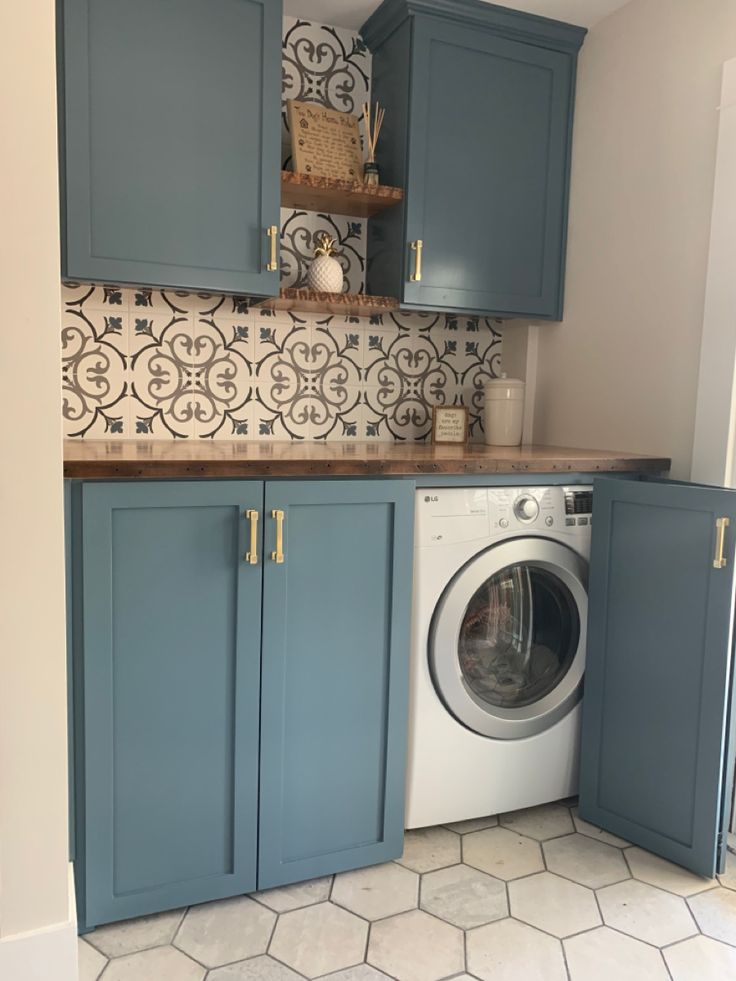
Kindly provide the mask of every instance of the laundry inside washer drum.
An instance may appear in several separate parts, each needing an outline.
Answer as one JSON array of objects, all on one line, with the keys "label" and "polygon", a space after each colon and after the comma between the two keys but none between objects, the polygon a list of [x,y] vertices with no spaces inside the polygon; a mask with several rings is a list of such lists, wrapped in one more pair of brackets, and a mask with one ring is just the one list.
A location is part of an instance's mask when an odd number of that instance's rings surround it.
[{"label": "laundry inside washer drum", "polygon": [[470,600],[460,630],[458,656],[465,685],[476,700],[491,706],[506,707],[523,707],[536,702],[554,689],[564,677],[573,662],[579,643],[580,623],[576,604],[569,589],[560,579],[544,569],[528,564],[519,564],[504,568],[483,583]]}]

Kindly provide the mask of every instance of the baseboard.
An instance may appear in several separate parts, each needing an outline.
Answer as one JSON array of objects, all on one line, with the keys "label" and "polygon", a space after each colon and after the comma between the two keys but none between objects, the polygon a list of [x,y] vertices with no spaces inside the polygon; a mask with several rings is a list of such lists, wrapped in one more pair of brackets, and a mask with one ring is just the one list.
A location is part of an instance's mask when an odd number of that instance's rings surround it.
[{"label": "baseboard", "polygon": [[[11,981],[78,981],[76,916],[72,888],[70,906],[70,919],[66,922],[54,924],[40,929],[10,936],[0,939],[0,979]],[[73,886],[73,878],[70,865],[70,882]]]}]

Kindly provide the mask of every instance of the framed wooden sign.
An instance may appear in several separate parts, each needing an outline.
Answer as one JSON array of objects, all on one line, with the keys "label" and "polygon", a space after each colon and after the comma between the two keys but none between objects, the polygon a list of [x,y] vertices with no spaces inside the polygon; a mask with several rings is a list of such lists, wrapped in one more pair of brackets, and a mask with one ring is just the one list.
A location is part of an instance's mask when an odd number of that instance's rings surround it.
[{"label": "framed wooden sign", "polygon": [[357,116],[336,111],[316,103],[287,100],[287,109],[292,146],[293,172],[343,180],[363,182],[363,157]]},{"label": "framed wooden sign", "polygon": [[466,444],[468,437],[468,408],[460,406],[434,406],[432,414],[432,443],[449,443]]}]

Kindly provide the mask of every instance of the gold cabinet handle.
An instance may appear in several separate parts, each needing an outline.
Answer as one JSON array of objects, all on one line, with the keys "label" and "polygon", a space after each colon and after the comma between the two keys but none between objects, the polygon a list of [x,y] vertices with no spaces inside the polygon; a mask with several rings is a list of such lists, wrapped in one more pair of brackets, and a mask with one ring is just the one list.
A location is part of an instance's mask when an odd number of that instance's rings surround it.
[{"label": "gold cabinet handle", "polygon": [[250,509],[245,512],[245,517],[250,521],[250,546],[245,556],[245,562],[255,566],[258,562],[257,541],[259,513],[254,509]]},{"label": "gold cabinet handle", "polygon": [[414,271],[410,276],[410,282],[419,282],[422,278],[422,258],[423,242],[421,239],[411,242],[411,248],[415,255]]},{"label": "gold cabinet handle", "polygon": [[276,549],[271,554],[271,559],[277,564],[284,564],[283,537],[284,511],[279,509],[273,509],[272,516],[276,523]]},{"label": "gold cabinet handle", "polygon": [[727,560],[724,556],[725,538],[725,532],[731,523],[729,517],[719,517],[716,521],[716,546],[713,567],[716,569],[724,569],[727,565]]},{"label": "gold cabinet handle", "polygon": [[267,271],[276,271],[278,268],[277,254],[278,236],[278,227],[273,225],[268,228],[268,234],[270,242],[270,260],[267,266]]}]

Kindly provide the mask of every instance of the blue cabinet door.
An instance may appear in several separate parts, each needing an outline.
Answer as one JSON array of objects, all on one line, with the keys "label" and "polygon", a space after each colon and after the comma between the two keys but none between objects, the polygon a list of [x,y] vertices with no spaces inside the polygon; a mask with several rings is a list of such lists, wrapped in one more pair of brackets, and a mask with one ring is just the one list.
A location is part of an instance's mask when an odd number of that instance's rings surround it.
[{"label": "blue cabinet door", "polygon": [[[412,564],[413,485],[402,481],[333,481],[267,483],[265,542],[259,858],[259,888],[265,888],[398,857],[403,847],[404,784]],[[283,513],[283,563],[273,560],[277,548],[275,511]]]},{"label": "blue cabinet door", "polygon": [[[591,557],[587,662],[583,714],[580,795],[580,816],[704,876],[712,876],[723,864],[722,835],[728,815],[728,793],[733,777],[733,755],[729,748],[729,718],[733,680],[733,621],[736,515],[736,494],[732,491],[661,481],[631,482],[603,479],[594,482],[594,528]],[[723,517],[731,523],[720,529]]]},{"label": "blue cabinet door", "polygon": [[260,654],[262,566],[243,561],[249,546],[248,508],[262,512],[263,484],[258,482],[212,481],[83,484],[81,539],[81,588],[74,591],[83,608],[81,636],[75,637],[75,703],[80,723],[76,764],[78,833],[76,867],[81,922],[87,926],[250,891],[256,886]]},{"label": "blue cabinet door", "polygon": [[[537,19],[518,16],[516,35],[495,29],[493,10],[487,14],[488,26],[463,22],[464,6],[446,16],[413,16],[379,45],[375,53],[374,95],[388,106],[387,127],[379,160],[385,180],[406,186],[403,226],[395,209],[373,220],[369,228],[369,291],[399,295],[405,307],[559,319],[562,309],[576,51],[585,33],[569,27],[570,38],[556,51],[553,39],[540,44],[520,40],[527,22],[539,31]],[[421,242],[421,279],[418,272],[417,242]]]},{"label": "blue cabinet door", "polygon": [[62,271],[65,278],[269,295],[278,293],[278,272],[266,269],[270,255],[268,227],[279,224],[281,0],[62,0],[60,28],[60,106],[62,197]]}]

